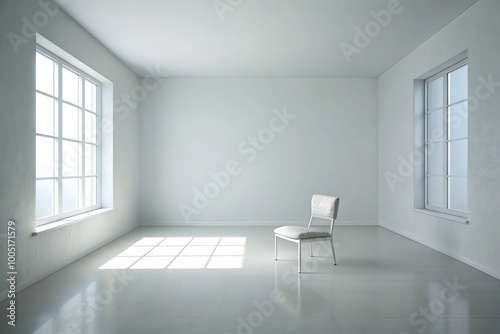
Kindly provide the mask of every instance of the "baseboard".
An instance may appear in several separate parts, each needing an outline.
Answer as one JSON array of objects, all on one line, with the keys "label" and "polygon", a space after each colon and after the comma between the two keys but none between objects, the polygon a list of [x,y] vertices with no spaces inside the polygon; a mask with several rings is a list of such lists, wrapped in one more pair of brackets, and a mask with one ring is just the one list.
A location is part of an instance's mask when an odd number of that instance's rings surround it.
[{"label": "baseboard", "polygon": [[[274,227],[286,225],[307,225],[308,221],[304,221],[202,221],[190,222],[178,221],[146,222],[139,225],[141,227],[186,227],[190,226],[199,227],[203,226],[210,227]],[[336,226],[378,226],[377,221],[353,221],[337,220],[335,223]],[[321,225],[320,220],[315,224]]]},{"label": "baseboard", "polygon": [[435,243],[428,240],[412,234],[401,230],[397,228],[387,226],[381,223],[379,226],[390,231],[398,234],[411,240],[415,241],[451,257],[470,266],[487,274],[495,278],[500,280],[500,272],[495,271],[465,257],[461,255],[455,253]]},{"label": "baseboard", "polygon": [[[121,237],[138,227],[136,225],[132,228],[128,229],[124,232],[117,236],[112,237],[95,245],[76,256],[66,261],[62,264],[44,273],[32,278],[22,282],[16,286],[16,293],[17,293],[28,287],[49,276],[76,261],[93,252],[111,242]],[[6,299],[8,295],[8,290],[0,292],[0,301]]]}]

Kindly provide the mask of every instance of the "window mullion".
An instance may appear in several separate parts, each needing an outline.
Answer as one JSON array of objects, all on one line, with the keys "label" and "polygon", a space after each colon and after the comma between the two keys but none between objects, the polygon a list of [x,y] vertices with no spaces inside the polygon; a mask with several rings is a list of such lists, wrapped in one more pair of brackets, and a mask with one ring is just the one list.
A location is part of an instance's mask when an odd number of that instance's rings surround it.
[{"label": "window mullion", "polygon": [[95,131],[96,135],[96,171],[95,170],[96,178],[96,202],[100,205],[102,205],[102,153],[102,136],[103,138],[102,129],[102,85],[99,83],[97,83],[96,100],[96,115],[97,113],[96,122],[96,128],[92,130]]},{"label": "window mullion", "polygon": [[82,164],[81,169],[82,167],[81,176],[81,191],[79,195],[80,197],[80,206],[85,207],[86,190],[85,179],[86,153],[87,154],[86,150],[85,139],[85,118],[86,120],[85,113],[85,80],[84,76],[80,74],[80,78],[81,108],[81,126],[80,130],[81,134],[81,142],[82,148],[81,150],[82,154],[82,158],[81,162]]},{"label": "window mullion", "polygon": [[449,93],[448,74],[447,72],[443,74],[443,129],[443,193],[443,205],[446,210],[449,207],[448,202],[449,197],[448,194],[448,186],[449,182],[448,175],[449,177],[448,168],[449,164],[448,143],[448,136],[449,138],[448,129],[448,115]]},{"label": "window mullion", "polygon": [[429,91],[428,87],[429,85],[428,81],[425,82],[424,105],[424,138],[425,142],[424,149],[425,162],[424,171],[425,175],[424,180],[425,178],[424,191],[424,204],[426,207],[429,203],[429,198],[428,193],[429,189],[428,184],[429,180],[428,161],[428,147],[429,139],[428,130],[429,132],[428,125],[428,116],[429,118],[428,110],[429,96],[428,98]]},{"label": "window mullion", "polygon": [[57,215],[62,213],[62,196],[63,198],[62,189],[62,185],[63,163],[62,140],[63,124],[62,89],[63,84],[62,79],[62,62],[57,58],[57,71],[58,95],[57,99],[58,105],[58,163],[57,186],[57,193],[56,199],[53,203],[57,203],[57,210],[55,211]]}]

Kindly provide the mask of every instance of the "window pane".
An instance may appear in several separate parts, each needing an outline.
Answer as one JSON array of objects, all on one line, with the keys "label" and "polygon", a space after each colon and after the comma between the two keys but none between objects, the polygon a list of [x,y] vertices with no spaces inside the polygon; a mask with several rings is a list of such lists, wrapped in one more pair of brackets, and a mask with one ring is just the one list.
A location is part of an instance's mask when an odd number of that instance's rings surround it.
[{"label": "window pane", "polygon": [[55,181],[53,180],[40,180],[36,182],[36,219],[38,219],[50,216],[54,214],[54,189],[55,189],[54,185]]},{"label": "window pane", "polygon": [[427,92],[428,94],[428,110],[432,110],[438,108],[443,107],[443,77],[440,77],[432,81],[428,82]]},{"label": "window pane", "polygon": [[431,205],[439,207],[444,207],[443,197],[444,193],[443,191],[444,177],[428,177],[428,204]]},{"label": "window pane", "polygon": [[64,179],[62,189],[62,212],[68,212],[79,208],[79,185],[80,179]]},{"label": "window pane", "polygon": [[464,102],[453,106],[449,108],[449,139],[453,139],[466,138],[468,135],[468,102]]},{"label": "window pane", "polygon": [[443,135],[444,137],[443,128],[443,109],[437,109],[439,110],[432,111],[427,114],[427,118],[428,124],[427,123],[428,130],[427,128],[428,134],[428,142],[436,142],[443,141]]},{"label": "window pane", "polygon": [[57,140],[40,136],[36,136],[36,178],[47,177],[53,177],[57,176],[56,172],[57,160]]},{"label": "window pane", "polygon": [[443,151],[443,143],[438,143],[436,144],[429,144],[427,152],[427,173],[430,175],[443,175],[444,162]]},{"label": "window pane", "polygon": [[96,152],[97,150],[95,145],[91,145],[87,144],[85,146],[85,174],[86,176],[95,175],[97,174],[97,161]]},{"label": "window pane", "polygon": [[464,211],[462,212],[467,212],[468,207],[467,200],[467,178],[450,178],[449,183],[449,208],[455,210]]},{"label": "window pane", "polygon": [[467,176],[468,151],[468,142],[465,138],[464,140],[453,141],[449,143],[449,175],[458,176]]},{"label": "window pane", "polygon": [[82,164],[82,160],[81,145],[78,143],[67,141],[63,141],[62,152],[62,174],[64,177],[73,176],[80,176],[83,170],[81,164]]},{"label": "window pane", "polygon": [[55,88],[55,68],[56,64],[53,60],[37,52],[36,55],[36,89],[51,95],[55,96],[57,91]]},{"label": "window pane", "polygon": [[43,134],[53,136],[57,136],[57,127],[58,129],[57,121],[58,117],[57,108],[57,104],[56,99],[51,98],[37,92],[36,97],[36,132],[39,134]]},{"label": "window pane", "polygon": [[62,121],[62,134],[64,138],[76,140],[81,140],[81,122],[80,117],[81,113],[80,109],[77,108],[63,102]]},{"label": "window pane", "polygon": [[85,206],[91,206],[97,204],[97,178],[95,177],[87,177],[89,178],[85,178]]},{"label": "window pane", "polygon": [[89,81],[85,80],[85,108],[92,111],[96,112],[97,98],[97,86]]},{"label": "window pane", "polygon": [[462,67],[455,70],[448,75],[449,81],[449,103],[451,104],[463,100],[467,99],[468,93],[468,76],[467,74],[468,66],[466,65]]},{"label": "window pane", "polygon": [[79,75],[72,71],[64,67],[63,68],[62,79],[62,83],[63,99],[74,104],[79,105]]},{"label": "window pane", "polygon": [[93,143],[97,143],[97,116],[89,112],[85,112],[85,141],[88,142]]}]

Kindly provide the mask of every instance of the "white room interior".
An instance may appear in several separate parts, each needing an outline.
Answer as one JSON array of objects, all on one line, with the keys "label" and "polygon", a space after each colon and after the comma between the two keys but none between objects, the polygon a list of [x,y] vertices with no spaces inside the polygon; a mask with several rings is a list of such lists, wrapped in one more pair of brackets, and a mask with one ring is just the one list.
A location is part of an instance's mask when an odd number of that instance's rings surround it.
[{"label": "white room interior", "polygon": [[[245,262],[250,267],[227,275],[236,281],[257,280],[266,287],[257,293],[261,301],[295,262],[273,264],[273,228],[285,224],[304,225],[309,220],[311,195],[318,193],[341,197],[336,239],[339,265],[332,270],[331,262],[319,262],[319,271],[326,271],[325,276],[293,277],[307,287],[318,281],[332,293],[352,286],[330,286],[328,281],[372,282],[370,293],[402,294],[414,288],[417,295],[441,287],[444,279],[465,278],[471,291],[477,283],[481,295],[494,296],[483,303],[494,309],[500,305],[500,218],[500,113],[500,42],[500,2],[495,0],[399,1],[191,1],[55,1],[60,8],[50,1],[8,0],[0,3],[0,102],[0,224],[1,268],[7,268],[7,222],[16,221],[17,292],[20,297],[37,287],[57,291],[57,282],[85,277],[85,285],[97,276],[110,280],[98,267],[143,238],[157,238],[158,244],[171,237],[246,238]],[[45,39],[103,77],[107,97],[103,99],[103,117],[107,117],[109,130],[103,151],[105,199],[100,213],[44,232],[35,223],[35,49]],[[468,217],[462,220],[426,213],[421,202],[421,163],[408,163],[419,150],[416,107],[420,84],[433,71],[463,54],[467,56],[469,96],[478,101],[468,116]],[[498,314],[471,307],[467,316],[458,315],[447,328],[442,318],[425,329],[429,333],[481,333],[494,333],[500,326]],[[376,312],[343,330],[355,333],[370,327],[377,316],[386,319],[379,332],[415,331],[420,327],[407,324],[409,315],[430,300],[417,298],[400,314]],[[209,332],[237,330],[239,316],[247,316],[254,306],[239,308],[220,300],[222,307],[238,309],[219,317],[194,305],[195,325]],[[193,279],[187,273],[204,276],[209,287],[224,274],[192,269],[183,273],[154,271],[154,282],[138,273],[135,279],[151,283],[162,280],[183,286]],[[392,260],[405,268],[415,262],[423,272],[432,267],[433,272],[414,285],[400,272],[389,269],[372,275],[359,269]],[[282,304],[255,332],[284,332],[281,319],[292,318],[289,331],[302,315],[310,322],[313,316],[303,310],[287,312]],[[112,323],[96,324],[95,315],[92,324],[77,322],[84,333],[116,328]],[[24,329],[26,333],[57,328],[36,320]],[[370,22],[379,22],[377,32],[360,41],[359,28],[369,28]],[[191,332],[151,309],[175,333]],[[320,328],[343,327],[323,313]],[[7,299],[9,284],[4,278],[0,282],[0,299]],[[184,313],[164,305],[178,322]],[[340,319],[357,317],[332,307]],[[36,318],[36,308],[27,309],[27,318]],[[184,298],[181,292],[171,289],[172,298]],[[293,261],[296,249],[284,245]],[[219,298],[196,290],[204,299]],[[246,285],[235,282],[234,290],[244,290]],[[381,9],[392,14],[381,19]],[[430,288],[426,281],[442,283]],[[108,309],[103,317],[116,316]],[[341,272],[343,260],[349,271]],[[39,316],[45,320],[54,318],[47,314]],[[296,328],[310,325],[298,322]]]}]

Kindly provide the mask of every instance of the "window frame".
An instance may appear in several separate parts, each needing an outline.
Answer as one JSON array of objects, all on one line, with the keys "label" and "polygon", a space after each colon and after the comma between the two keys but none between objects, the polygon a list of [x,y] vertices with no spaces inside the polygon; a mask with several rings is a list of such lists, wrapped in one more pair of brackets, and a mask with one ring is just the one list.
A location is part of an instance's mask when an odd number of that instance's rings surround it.
[{"label": "window frame", "polygon": [[[35,140],[40,137],[50,138],[57,142],[57,159],[54,159],[54,167],[58,174],[51,177],[39,177],[35,174],[35,188],[38,180],[55,180],[53,192],[53,214],[40,218],[35,218],[37,227],[103,208],[102,207],[102,140],[101,136],[102,122],[102,91],[103,87],[102,82],[96,79],[79,68],[55,54],[39,44],[36,45],[35,55],[39,53],[43,56],[53,60],[57,69],[54,70],[54,96],[38,90],[35,83],[35,99],[40,94],[54,99],[57,106],[57,112],[53,114],[57,119],[57,135],[39,134],[35,125]],[[82,146],[82,150],[79,154],[80,158],[79,165],[83,170],[82,174],[74,176],[63,176],[62,170],[64,158],[62,152],[63,140],[77,143]],[[64,103],[77,108],[81,112],[80,119],[79,130],[82,136],[78,140],[63,138],[63,124],[62,120],[63,106],[63,101]],[[79,75],[79,89],[78,94],[81,101],[81,106],[68,101],[63,100],[62,92],[62,79],[63,67]],[[62,212],[62,203],[63,199],[62,192],[62,179],[78,179],[79,185],[78,193],[79,199],[79,204],[77,209],[65,212]],[[85,145],[95,145],[96,153],[96,173],[88,176],[85,173]],[[85,206],[85,179],[88,177],[96,177],[96,204]],[[87,142],[85,136],[85,112],[93,113],[96,117],[95,137],[95,143]],[[86,108],[84,104],[85,98],[85,80],[96,86],[96,105],[95,112]],[[36,102],[35,104],[35,119],[38,111]]]},{"label": "window frame", "polygon": [[[451,155],[449,151],[450,142],[456,141],[457,139],[450,139],[449,132],[450,122],[449,108],[455,105],[466,103],[468,113],[468,105],[469,95],[464,99],[450,103],[449,98],[449,74],[465,66],[468,66],[468,57],[459,61],[424,80],[424,157],[425,161],[424,166],[424,208],[428,210],[459,217],[468,218],[468,184],[467,187],[467,207],[466,211],[459,210],[450,208],[450,178],[465,178],[468,182],[468,169],[466,176],[450,175],[450,159]],[[443,207],[429,204],[429,171],[429,145],[432,141],[429,140],[429,130],[428,126],[429,118],[429,113],[437,109],[429,109],[429,83],[443,77],[443,87],[442,91],[443,95],[442,110],[442,135],[443,165],[442,169],[443,187]],[[466,140],[468,149],[469,136],[467,132],[467,137],[462,137],[458,140]],[[467,67],[467,84],[469,72]],[[468,157],[465,163],[468,164]],[[465,120],[467,123],[467,116]]]}]

